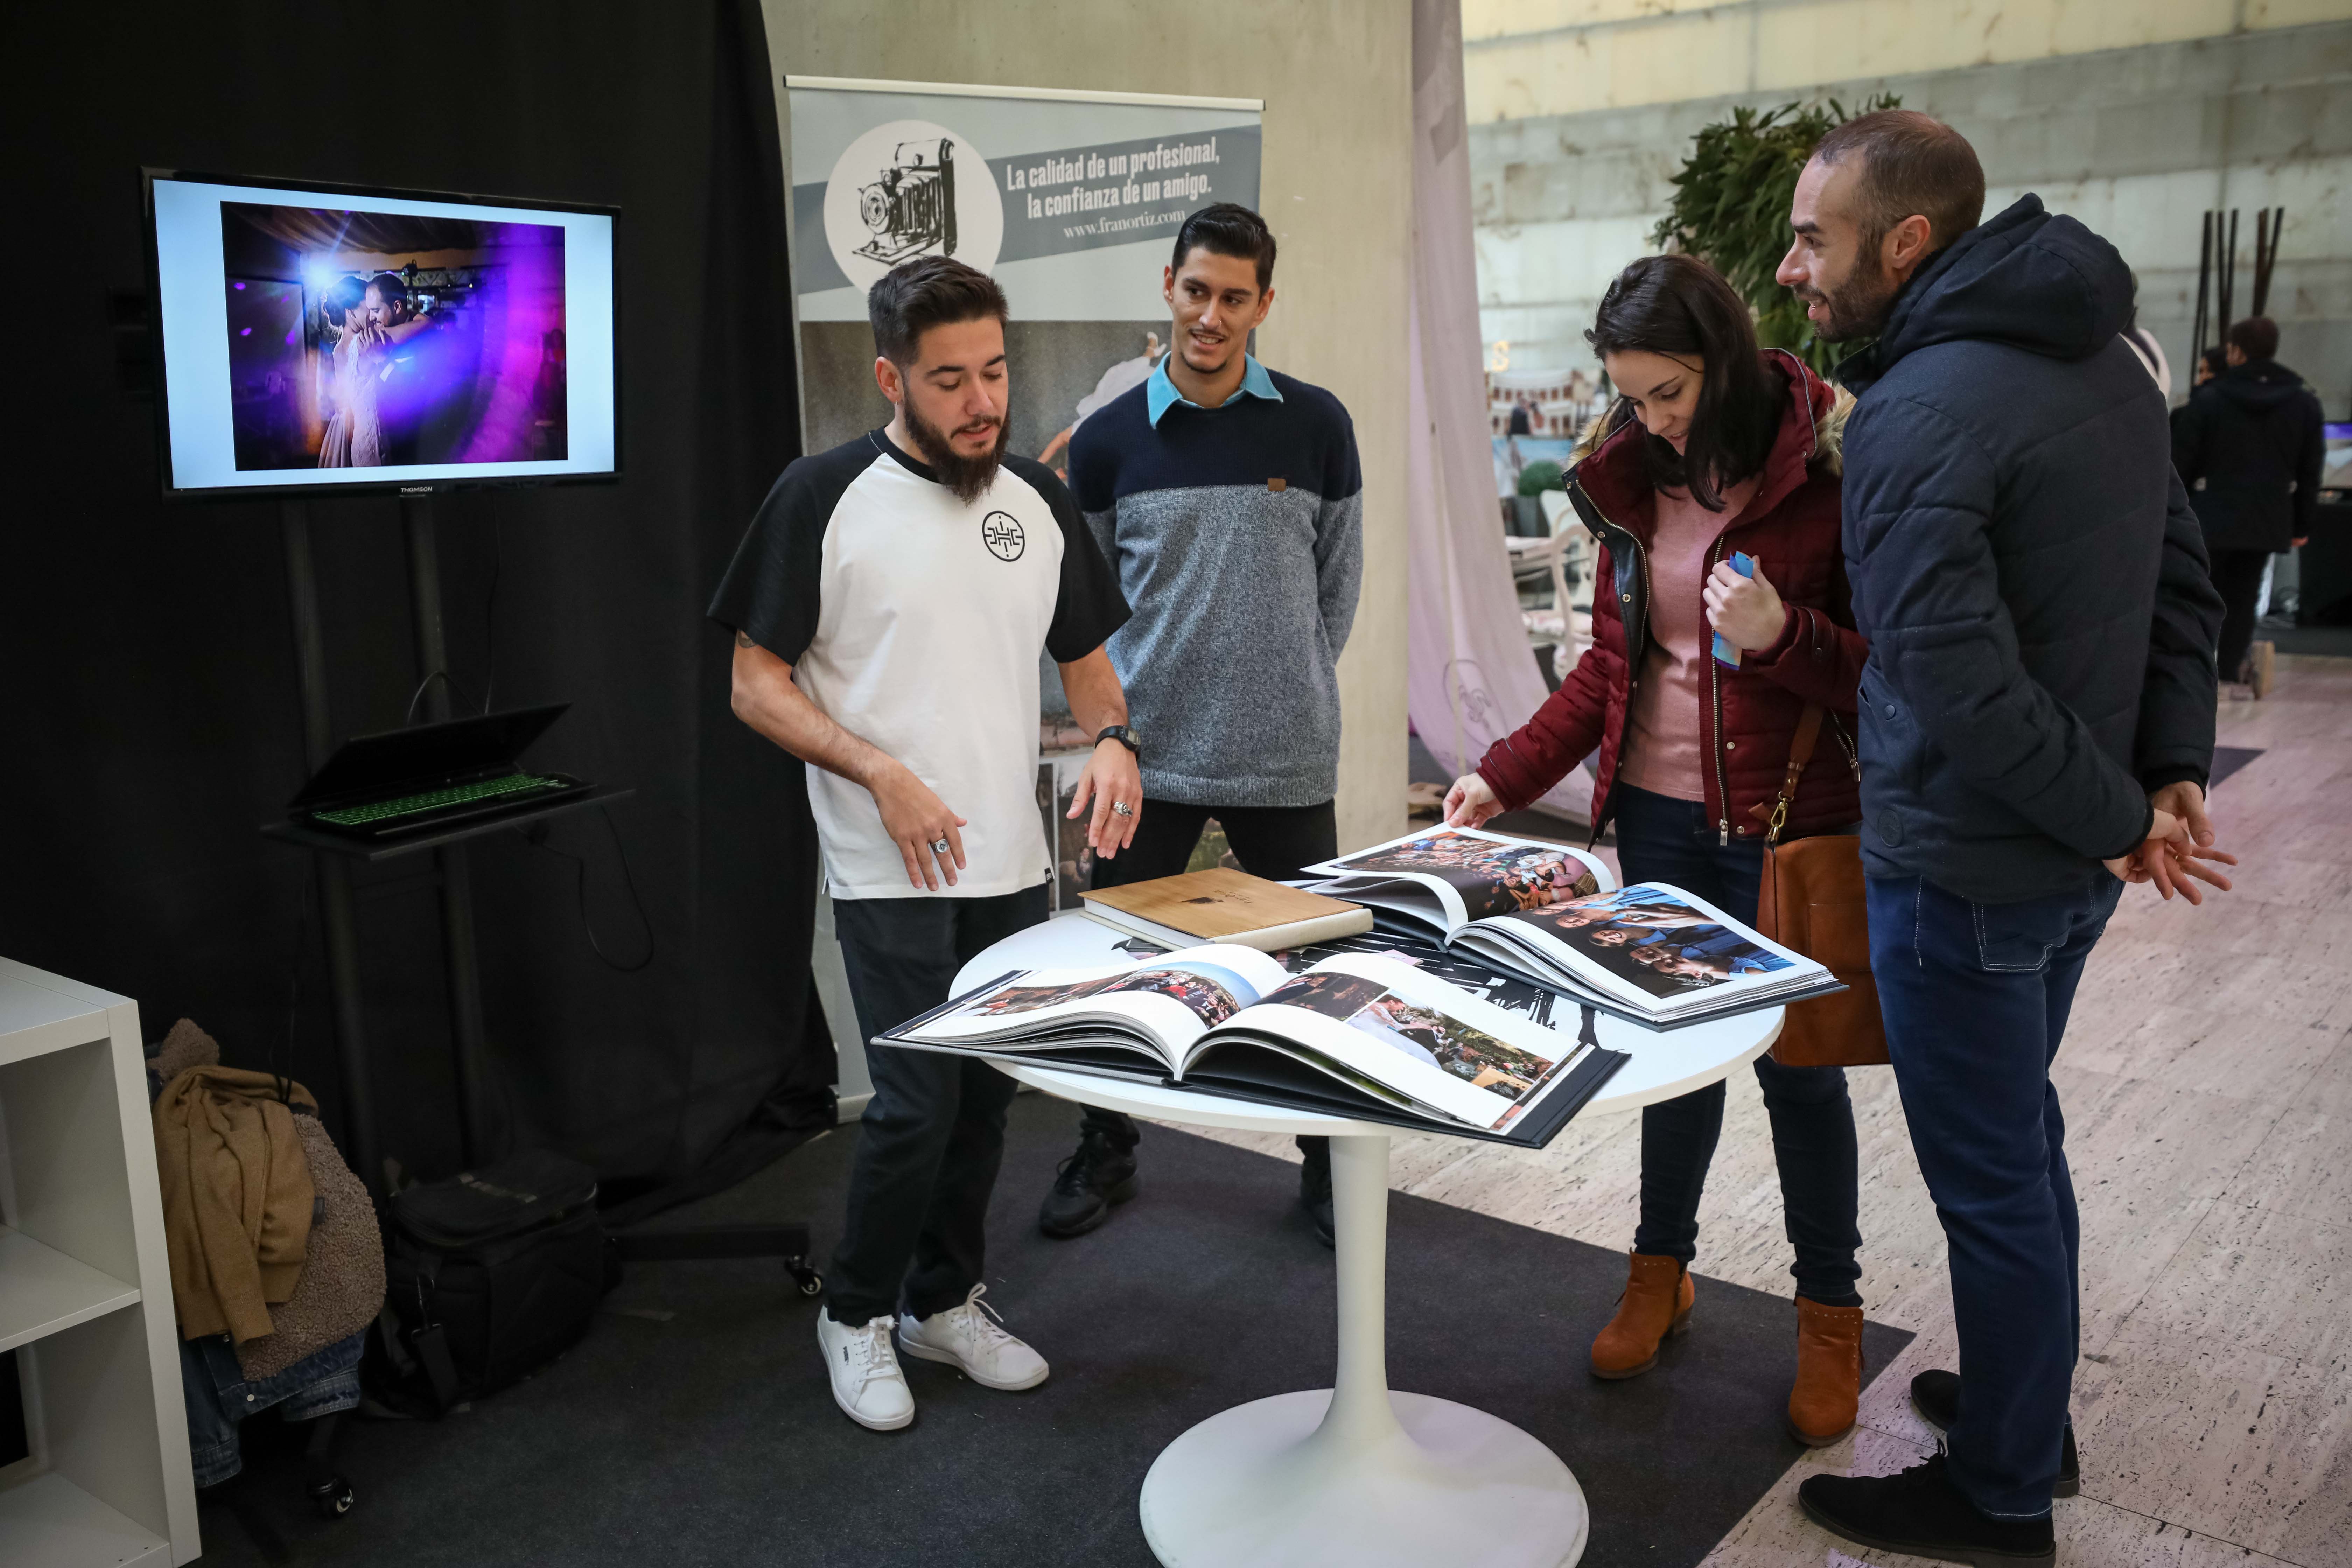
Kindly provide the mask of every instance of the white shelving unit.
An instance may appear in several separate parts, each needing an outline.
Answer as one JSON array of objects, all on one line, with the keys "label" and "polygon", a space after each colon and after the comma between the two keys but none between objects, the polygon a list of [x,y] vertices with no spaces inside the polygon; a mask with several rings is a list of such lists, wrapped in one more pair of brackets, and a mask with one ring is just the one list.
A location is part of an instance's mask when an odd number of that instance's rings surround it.
[{"label": "white shelving unit", "polygon": [[0,1469],[0,1563],[11,1568],[96,1568],[188,1563],[201,1551],[137,1005],[130,999],[0,958],[0,1351],[16,1350],[23,1384],[31,1456]]}]

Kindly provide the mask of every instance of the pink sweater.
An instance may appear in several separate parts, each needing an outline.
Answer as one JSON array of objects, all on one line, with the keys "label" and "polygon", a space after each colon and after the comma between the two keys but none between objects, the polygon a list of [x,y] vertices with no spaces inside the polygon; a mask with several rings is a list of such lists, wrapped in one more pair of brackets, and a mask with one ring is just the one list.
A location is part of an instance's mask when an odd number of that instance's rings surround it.
[{"label": "pink sweater", "polygon": [[1630,697],[1626,747],[1620,775],[1627,784],[1657,795],[1696,802],[1706,798],[1701,773],[1701,718],[1706,661],[1711,658],[1712,634],[1702,598],[1712,547],[1757,494],[1758,480],[1752,477],[1724,493],[1725,510],[1710,513],[1685,491],[1655,490],[1653,538],[1647,552],[1649,645]]}]

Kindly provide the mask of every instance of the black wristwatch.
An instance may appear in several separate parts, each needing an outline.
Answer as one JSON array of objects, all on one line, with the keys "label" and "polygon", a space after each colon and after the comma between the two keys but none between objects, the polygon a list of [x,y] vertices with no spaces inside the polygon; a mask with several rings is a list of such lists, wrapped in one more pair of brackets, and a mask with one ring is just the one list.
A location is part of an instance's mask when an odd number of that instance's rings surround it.
[{"label": "black wristwatch", "polygon": [[1118,740],[1139,758],[1141,747],[1139,737],[1132,728],[1125,725],[1115,725],[1105,728],[1096,735],[1096,744],[1107,740]]}]

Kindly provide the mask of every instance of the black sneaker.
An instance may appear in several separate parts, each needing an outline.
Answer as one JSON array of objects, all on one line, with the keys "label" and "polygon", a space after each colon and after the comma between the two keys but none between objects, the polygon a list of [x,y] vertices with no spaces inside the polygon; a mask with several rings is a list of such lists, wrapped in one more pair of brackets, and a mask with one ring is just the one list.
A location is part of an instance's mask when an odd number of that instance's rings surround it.
[{"label": "black sneaker", "polygon": [[1798,1501],[1808,1518],[1836,1535],[1866,1547],[1969,1564],[1976,1568],[2054,1568],[2056,1554],[2052,1520],[2000,1521],[1983,1516],[1953,1485],[1947,1472],[1945,1456],[1939,1453],[1898,1474],[1876,1478],[1815,1475],[1800,1484]]},{"label": "black sneaker", "polygon": [[[1959,1375],[1947,1370],[1930,1370],[1915,1376],[1910,1386],[1911,1404],[1923,1421],[1947,1436],[1958,1417],[1960,1384]],[[2071,1423],[2064,1431],[2059,1473],[2053,1490],[2054,1499],[2072,1499],[2080,1493],[2078,1450]]]},{"label": "black sneaker", "polygon": [[1060,1163],[1055,1180],[1040,1210],[1040,1229],[1049,1237],[1067,1239],[1097,1227],[1108,1218],[1112,1206],[1134,1198],[1139,1189],[1134,1145],[1120,1146],[1097,1128],[1084,1128],[1078,1151]]},{"label": "black sneaker", "polygon": [[1335,1217],[1332,1182],[1327,1144],[1321,1152],[1308,1146],[1300,1173],[1300,1201],[1310,1219],[1318,1240],[1327,1247],[1336,1247]]}]

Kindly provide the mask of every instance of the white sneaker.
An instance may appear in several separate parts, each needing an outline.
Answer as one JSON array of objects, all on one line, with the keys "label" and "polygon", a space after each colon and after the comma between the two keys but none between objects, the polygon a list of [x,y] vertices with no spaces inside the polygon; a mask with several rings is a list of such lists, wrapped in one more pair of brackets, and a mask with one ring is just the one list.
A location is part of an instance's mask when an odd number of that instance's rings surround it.
[{"label": "white sneaker", "polygon": [[878,1316],[859,1327],[838,1322],[826,1311],[819,1311],[817,1338],[827,1364],[834,1398],[845,1414],[865,1427],[883,1431],[903,1428],[914,1420],[915,1405],[889,1339],[890,1318]]},{"label": "white sneaker", "polygon": [[962,1304],[921,1320],[902,1313],[899,1320],[899,1341],[908,1355],[956,1365],[975,1382],[991,1388],[1009,1391],[1029,1389],[1046,1380],[1050,1367],[1034,1349],[1002,1328],[992,1308],[980,1300],[987,1287],[976,1284]]}]

